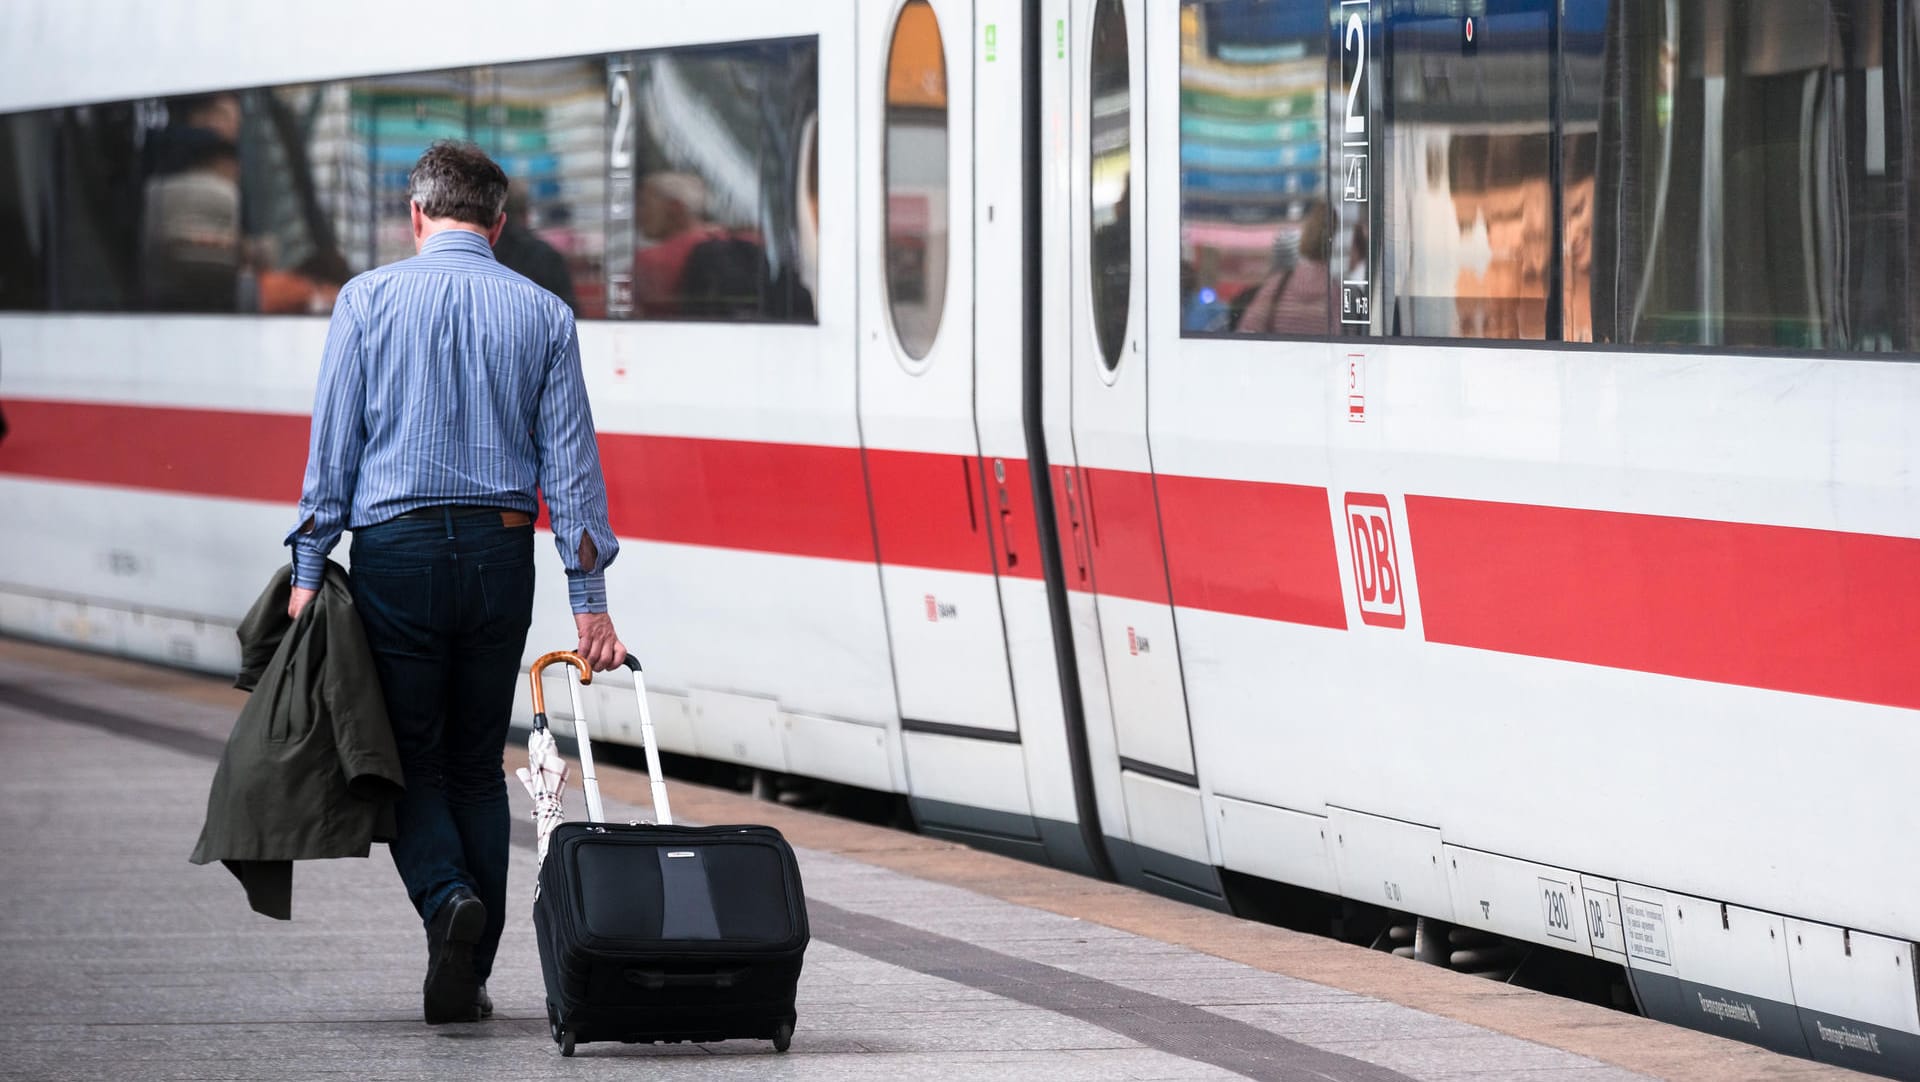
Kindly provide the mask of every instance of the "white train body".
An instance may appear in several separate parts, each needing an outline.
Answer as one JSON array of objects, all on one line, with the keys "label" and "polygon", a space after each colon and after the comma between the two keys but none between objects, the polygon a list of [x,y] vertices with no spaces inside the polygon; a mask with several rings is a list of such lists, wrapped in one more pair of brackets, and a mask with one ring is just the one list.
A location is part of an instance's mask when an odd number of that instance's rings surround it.
[{"label": "white train body", "polygon": [[[1882,1072],[1920,1072],[1914,941],[1920,940],[1920,815],[1911,789],[1920,733],[1920,374],[1913,352],[1620,347],[1388,335],[1247,337],[1183,333],[1182,5],[1128,4],[1131,238],[1118,335],[1096,328],[1091,0],[936,0],[945,78],[946,176],[922,195],[887,183],[889,51],[900,9],[892,3],[588,3],[521,25],[511,4],[481,4],[417,41],[364,0],[296,10],[210,0],[187,11],[93,3],[14,4],[0,14],[0,112],[764,39],[807,40],[817,49],[817,234],[808,236],[813,321],[581,320],[582,349],[622,552],[608,574],[611,610],[628,646],[647,661],[664,750],[907,795],[923,827],[1225,907],[1222,869],[1626,965],[1645,1010],[1672,1020]],[[237,661],[233,626],[286,555],[326,317],[0,310],[0,631],[225,672]],[[890,313],[906,290],[887,278],[889,222],[912,206],[944,221],[944,314],[922,357],[903,345]],[[572,643],[559,564],[545,544],[531,652]],[[1912,11],[1885,48],[1911,55]],[[638,736],[616,713],[609,739]]]}]

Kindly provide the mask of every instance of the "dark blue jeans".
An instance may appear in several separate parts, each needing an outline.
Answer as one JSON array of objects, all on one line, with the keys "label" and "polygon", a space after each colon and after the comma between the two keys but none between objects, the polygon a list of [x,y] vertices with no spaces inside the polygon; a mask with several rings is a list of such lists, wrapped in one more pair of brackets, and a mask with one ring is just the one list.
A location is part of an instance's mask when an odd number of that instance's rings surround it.
[{"label": "dark blue jeans", "polygon": [[435,508],[430,514],[405,517],[354,531],[351,552],[353,594],[381,682],[404,773],[405,792],[397,807],[398,836],[389,849],[414,905],[425,923],[457,885],[466,884],[487,905],[488,925],[473,957],[477,976],[486,980],[504,927],[511,821],[502,762],[518,671],[531,618],[534,584],[533,525],[505,526],[499,511]]}]

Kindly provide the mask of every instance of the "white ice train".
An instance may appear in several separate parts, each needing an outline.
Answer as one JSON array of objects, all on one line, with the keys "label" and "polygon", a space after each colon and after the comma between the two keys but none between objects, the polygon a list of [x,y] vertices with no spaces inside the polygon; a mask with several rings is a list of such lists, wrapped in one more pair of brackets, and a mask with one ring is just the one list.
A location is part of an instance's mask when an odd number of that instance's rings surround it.
[{"label": "white ice train", "polygon": [[[609,575],[613,614],[652,672],[668,751],[904,796],[920,828],[1254,915],[1329,928],[1463,968],[1614,975],[1653,1016],[1865,1069],[1920,1078],[1920,801],[1920,10],[1912,0],[735,0],[570,3],[545,14],[497,1],[397,21],[378,3],[142,5],[70,0],[0,7],[0,630],[223,671],[234,664],[233,624],[285,554],[329,300],[347,275],[406,254],[404,170],[431,138],[474,138],[515,175],[514,222],[500,255],[575,304],[622,553]],[[570,642],[557,563],[546,548],[533,646]]]}]

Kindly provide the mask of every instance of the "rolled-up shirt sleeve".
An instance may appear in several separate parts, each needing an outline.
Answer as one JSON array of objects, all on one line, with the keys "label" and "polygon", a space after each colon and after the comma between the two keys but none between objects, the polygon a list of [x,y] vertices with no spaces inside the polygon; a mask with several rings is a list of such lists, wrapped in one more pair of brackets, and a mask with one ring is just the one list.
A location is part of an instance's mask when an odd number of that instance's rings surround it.
[{"label": "rolled-up shirt sleeve", "polygon": [[[608,611],[604,572],[618,554],[618,543],[609,525],[607,496],[582,369],[577,328],[569,316],[564,337],[549,366],[537,416],[534,439],[539,455],[539,477],[556,543],[568,577],[570,606],[576,614]],[[591,540],[591,566],[582,566],[582,538]]]},{"label": "rolled-up shirt sleeve", "polygon": [[324,348],[311,429],[309,454],[296,524],[284,541],[293,547],[294,585],[306,589],[320,588],[327,558],[345,528],[365,445],[365,376],[362,364],[363,326],[349,289],[341,292],[334,308]]}]

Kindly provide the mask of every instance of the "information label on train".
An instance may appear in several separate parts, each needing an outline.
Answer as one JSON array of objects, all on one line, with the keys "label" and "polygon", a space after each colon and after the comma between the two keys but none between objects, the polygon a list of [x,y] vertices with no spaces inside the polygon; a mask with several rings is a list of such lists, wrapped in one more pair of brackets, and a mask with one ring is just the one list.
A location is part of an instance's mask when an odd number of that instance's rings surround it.
[{"label": "information label on train", "polygon": [[1339,0],[1333,6],[1334,45],[1339,54],[1342,81],[1333,103],[1333,137],[1338,141],[1337,170],[1339,227],[1333,264],[1338,269],[1342,325],[1368,328],[1372,323],[1371,269],[1373,264],[1368,216],[1371,203],[1370,162],[1373,132],[1370,85],[1370,0]]},{"label": "information label on train", "polygon": [[1634,958],[1664,966],[1672,964],[1663,906],[1628,896],[1621,896],[1621,902],[1628,953]]}]

